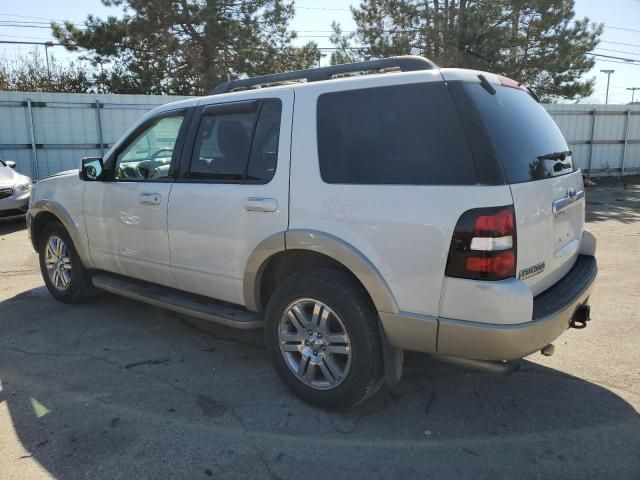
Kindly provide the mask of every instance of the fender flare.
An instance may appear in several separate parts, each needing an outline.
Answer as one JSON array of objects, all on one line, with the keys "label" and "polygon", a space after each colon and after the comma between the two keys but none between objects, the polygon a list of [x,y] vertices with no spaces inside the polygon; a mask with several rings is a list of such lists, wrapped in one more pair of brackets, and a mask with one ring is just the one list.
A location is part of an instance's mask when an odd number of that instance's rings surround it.
[{"label": "fender flare", "polygon": [[[82,241],[81,237],[80,228],[73,218],[63,206],[58,202],[46,199],[42,199],[35,202],[30,208],[28,214],[30,228],[29,229],[30,233],[33,237],[32,231],[34,223],[39,215],[45,212],[53,214],[63,225],[67,231],[73,243],[75,249],[82,263],[85,268],[93,268],[93,263],[87,252],[86,243]],[[39,239],[31,238],[35,248],[37,248],[36,243]]]},{"label": "fender flare", "polygon": [[400,312],[395,299],[388,285],[376,267],[355,247],[333,235],[315,230],[301,229],[296,229],[278,233],[269,237],[259,244],[248,259],[245,270],[243,286],[246,309],[253,311],[258,311],[260,303],[260,283],[262,274],[271,256],[286,250],[306,250],[322,254],[338,262],[354,274],[364,287],[370,296],[378,312],[395,313]]}]

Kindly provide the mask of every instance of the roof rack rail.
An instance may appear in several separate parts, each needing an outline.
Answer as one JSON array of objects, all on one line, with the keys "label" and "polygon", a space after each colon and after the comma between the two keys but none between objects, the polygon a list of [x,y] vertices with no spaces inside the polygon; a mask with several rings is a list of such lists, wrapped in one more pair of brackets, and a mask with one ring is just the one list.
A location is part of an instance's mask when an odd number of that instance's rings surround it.
[{"label": "roof rack rail", "polygon": [[215,87],[209,94],[214,95],[227,93],[232,91],[297,81],[313,82],[332,79],[337,75],[391,69],[398,69],[403,72],[435,69],[439,67],[433,62],[423,57],[415,56],[398,56],[383,59],[366,61],[290,72],[279,73],[236,80],[225,82]]}]

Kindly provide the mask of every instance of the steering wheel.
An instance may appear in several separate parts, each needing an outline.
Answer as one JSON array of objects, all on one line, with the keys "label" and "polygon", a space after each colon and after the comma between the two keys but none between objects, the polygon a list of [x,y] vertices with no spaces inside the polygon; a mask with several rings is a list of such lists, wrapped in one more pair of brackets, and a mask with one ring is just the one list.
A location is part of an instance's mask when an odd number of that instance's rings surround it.
[{"label": "steering wheel", "polygon": [[[151,178],[157,174],[157,168],[165,164],[166,163],[158,160],[158,159],[162,153],[167,152],[173,153],[174,147],[164,147],[157,150],[150,156],[148,160],[143,160],[134,166],[118,167],[122,178],[131,179],[142,179]],[[164,157],[166,158],[171,159],[171,157]]]},{"label": "steering wheel", "polygon": [[166,152],[170,152],[172,153],[174,149],[173,147],[164,147],[155,151],[149,158],[151,161],[155,160],[159,157],[161,153]]},{"label": "steering wheel", "polygon": [[128,165],[126,166],[117,166],[118,173],[116,177],[126,179],[138,179],[143,177],[137,168],[132,166]]},{"label": "steering wheel", "polygon": [[[158,168],[166,165],[171,162],[172,156],[174,149],[173,147],[164,147],[155,151],[150,157],[147,168],[142,169],[138,165],[138,170],[144,178],[154,178],[160,174]],[[160,157],[161,153],[170,152],[171,155],[164,157]],[[161,158],[169,160],[167,162],[159,159]]]}]

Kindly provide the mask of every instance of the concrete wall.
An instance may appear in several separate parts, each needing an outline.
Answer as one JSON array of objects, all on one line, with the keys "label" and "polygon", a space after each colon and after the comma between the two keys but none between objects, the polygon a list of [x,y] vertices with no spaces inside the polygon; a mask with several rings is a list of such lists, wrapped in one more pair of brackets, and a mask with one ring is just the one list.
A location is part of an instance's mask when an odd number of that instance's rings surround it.
[{"label": "concrete wall", "polygon": [[[17,162],[19,171],[35,178],[41,178],[66,169],[77,168],[80,157],[100,155],[120,137],[136,119],[156,106],[189,97],[149,95],[107,95],[11,92],[0,92],[0,157]],[[566,137],[578,166],[594,175],[638,173],[640,169],[640,105],[591,105],[553,104],[545,106],[554,118]]]}]

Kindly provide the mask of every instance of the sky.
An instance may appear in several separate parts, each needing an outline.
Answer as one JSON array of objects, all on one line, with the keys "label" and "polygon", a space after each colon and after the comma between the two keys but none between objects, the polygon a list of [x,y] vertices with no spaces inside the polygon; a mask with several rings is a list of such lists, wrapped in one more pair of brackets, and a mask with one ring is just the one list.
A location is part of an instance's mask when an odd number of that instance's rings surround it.
[{"label": "sky", "polygon": [[[576,0],[576,16],[580,18],[587,16],[591,21],[605,24],[601,42],[595,52],[599,54],[639,60],[635,63],[598,57],[595,66],[585,77],[595,77],[596,81],[593,95],[579,103],[605,103],[607,75],[599,71],[605,69],[615,70],[610,78],[609,103],[628,103],[631,99],[630,87],[640,87],[640,0]],[[16,1],[2,0],[0,4],[0,41],[11,41],[42,42],[53,40],[46,22],[51,20],[60,21],[66,19],[81,23],[89,13],[101,17],[120,14],[120,9],[106,7],[98,0],[28,0]],[[299,33],[298,44],[313,40],[321,47],[331,47],[329,40],[331,22],[335,20],[340,23],[345,31],[355,30],[349,7],[360,2],[347,0],[296,0],[296,16],[291,26]],[[18,55],[25,55],[38,47],[44,55],[44,47],[0,44],[0,56],[11,61]],[[74,57],[60,47],[49,48],[49,53],[60,62],[67,62]],[[640,100],[640,89],[636,93],[636,100]],[[39,22],[36,27],[32,22]]]}]

